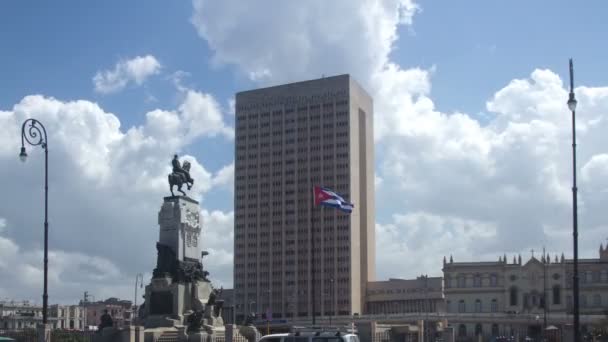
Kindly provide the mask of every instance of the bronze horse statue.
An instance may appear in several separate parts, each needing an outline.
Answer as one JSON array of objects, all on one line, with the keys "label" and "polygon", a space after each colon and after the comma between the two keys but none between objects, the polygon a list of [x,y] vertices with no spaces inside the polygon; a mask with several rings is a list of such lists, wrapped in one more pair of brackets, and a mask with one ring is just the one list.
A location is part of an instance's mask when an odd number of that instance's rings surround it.
[{"label": "bronze horse statue", "polygon": [[[181,192],[186,197],[186,193],[181,189],[182,185],[186,184],[189,191],[193,185],[194,180],[190,178],[187,178],[186,174],[174,172],[168,175],[168,181],[170,186],[170,190],[173,196],[175,196],[173,191],[173,187],[177,185],[177,191]],[[183,169],[189,173],[191,165],[187,160],[183,164]]]}]

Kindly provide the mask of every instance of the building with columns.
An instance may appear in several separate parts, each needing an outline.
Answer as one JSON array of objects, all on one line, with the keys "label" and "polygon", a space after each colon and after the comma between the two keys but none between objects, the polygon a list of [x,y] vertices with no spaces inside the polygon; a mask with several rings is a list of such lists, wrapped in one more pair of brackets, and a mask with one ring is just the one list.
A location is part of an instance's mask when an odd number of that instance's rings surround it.
[{"label": "building with columns", "polygon": [[[457,318],[450,321],[458,336],[462,337],[475,335],[492,336],[512,336],[516,333],[532,336],[541,334],[544,328],[550,325],[564,325],[572,320],[572,277],[573,261],[557,255],[552,256],[547,254],[535,255],[532,251],[532,256],[526,261],[522,261],[522,256],[500,256],[497,261],[473,262],[455,262],[451,256],[449,261],[444,258],[443,268],[446,312],[463,318],[461,323]],[[605,314],[608,307],[608,248],[601,245],[598,258],[588,259],[579,259],[580,295],[580,314],[588,321],[601,318]],[[528,317],[527,321],[512,325],[519,317]],[[480,317],[479,323],[475,323],[473,317]]]},{"label": "building with columns", "polygon": [[385,281],[377,281],[369,282],[367,286],[366,303],[366,308],[364,313],[369,315],[436,312],[445,312],[445,304],[443,292],[443,282],[441,277],[420,276],[415,279],[399,279],[391,278]]}]

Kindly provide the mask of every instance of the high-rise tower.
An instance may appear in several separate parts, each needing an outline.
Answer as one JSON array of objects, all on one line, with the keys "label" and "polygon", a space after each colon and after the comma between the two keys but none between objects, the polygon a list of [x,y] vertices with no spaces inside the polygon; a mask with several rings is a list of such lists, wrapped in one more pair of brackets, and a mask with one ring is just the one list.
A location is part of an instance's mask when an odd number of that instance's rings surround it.
[{"label": "high-rise tower", "polygon": [[[312,283],[311,268],[314,269],[316,307],[317,315],[346,315],[363,312],[366,283],[375,277],[373,126],[373,105],[371,97],[348,74],[236,93],[234,277],[235,298],[239,313],[254,311],[260,313],[271,312],[273,317],[312,316]],[[331,188],[356,205],[351,215],[330,208],[313,207],[313,189],[315,185]],[[312,226],[315,230],[315,242],[311,240]]]}]

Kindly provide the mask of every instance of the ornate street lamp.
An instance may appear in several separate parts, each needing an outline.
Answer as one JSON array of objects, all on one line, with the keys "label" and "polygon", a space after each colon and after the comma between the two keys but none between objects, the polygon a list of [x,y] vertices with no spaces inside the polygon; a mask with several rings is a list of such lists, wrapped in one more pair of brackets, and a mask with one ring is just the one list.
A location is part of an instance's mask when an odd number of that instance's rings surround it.
[{"label": "ornate street lamp", "polygon": [[29,118],[22,124],[22,133],[21,137],[22,141],[22,146],[19,156],[21,161],[25,162],[27,158],[25,143],[26,142],[32,146],[41,146],[45,153],[45,172],[44,195],[44,203],[45,207],[44,220],[44,279],[43,302],[42,315],[43,313],[43,324],[47,325],[48,297],[47,287],[48,283],[48,141],[45,127],[37,120]]},{"label": "ornate street lamp", "polygon": [[573,204],[573,295],[574,299],[573,302],[574,306],[573,310],[574,318],[574,342],[580,342],[580,328],[579,305],[579,287],[578,264],[578,226],[577,203],[576,161],[576,147],[575,114],[577,103],[573,89],[573,62],[571,58],[569,62],[570,80],[570,90],[569,97],[567,104],[572,114],[572,144],[573,162],[572,166],[573,172],[573,184],[572,188]]}]

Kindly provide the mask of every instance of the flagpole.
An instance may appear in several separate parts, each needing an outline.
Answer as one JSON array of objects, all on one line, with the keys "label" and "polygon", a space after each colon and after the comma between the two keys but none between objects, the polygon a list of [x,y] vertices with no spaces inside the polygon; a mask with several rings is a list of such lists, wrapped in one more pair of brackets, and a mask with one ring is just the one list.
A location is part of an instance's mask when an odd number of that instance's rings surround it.
[{"label": "flagpole", "polygon": [[313,257],[314,257],[315,237],[314,211],[315,205],[315,189],[313,184],[313,191],[311,211],[311,254],[310,259],[311,265],[310,270],[311,268],[311,277],[312,283],[311,287],[312,309],[312,326],[316,325],[316,301],[315,294],[316,296],[315,285],[315,263]]}]

